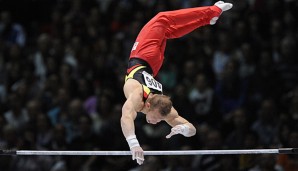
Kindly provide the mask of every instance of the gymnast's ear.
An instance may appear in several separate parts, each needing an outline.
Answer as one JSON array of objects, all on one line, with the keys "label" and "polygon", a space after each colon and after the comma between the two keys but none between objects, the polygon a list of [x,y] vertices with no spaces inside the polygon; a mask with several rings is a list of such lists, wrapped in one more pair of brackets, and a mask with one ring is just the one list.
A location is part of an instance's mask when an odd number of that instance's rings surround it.
[{"label": "gymnast's ear", "polygon": [[149,102],[145,102],[145,107],[149,109],[150,109],[151,105]]}]

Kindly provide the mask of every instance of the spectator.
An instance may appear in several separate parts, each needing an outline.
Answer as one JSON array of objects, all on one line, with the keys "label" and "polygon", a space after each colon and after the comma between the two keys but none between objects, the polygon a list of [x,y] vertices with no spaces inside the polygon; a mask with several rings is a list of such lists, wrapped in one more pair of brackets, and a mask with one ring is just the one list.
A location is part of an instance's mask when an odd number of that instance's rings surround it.
[{"label": "spectator", "polygon": [[253,168],[249,169],[249,171],[264,171],[268,170],[273,171],[283,171],[282,167],[281,166],[277,164],[277,159],[275,155],[269,154],[263,154],[258,156],[258,164]]},{"label": "spectator", "polygon": [[[256,165],[257,160],[256,156],[252,154],[252,155],[243,154],[239,156],[238,161],[238,166],[240,171],[248,170]],[[244,141],[243,149],[257,149],[262,147],[259,142],[259,138],[256,132],[252,131],[248,131],[245,136]]]},{"label": "spectator", "polygon": [[[256,110],[261,102],[266,99],[269,98],[276,100],[280,97],[282,93],[280,87],[280,85],[278,85],[278,82],[281,82],[278,72],[274,66],[273,58],[271,53],[267,50],[263,50],[265,51],[260,52],[260,57],[257,64],[256,70],[256,74],[253,75],[249,80],[249,86],[248,91],[250,95],[247,100],[248,100],[247,105],[252,113],[256,112]],[[271,93],[274,92],[276,93]]]},{"label": "spectator", "polygon": [[14,20],[12,18],[10,11],[9,11],[6,10],[1,12],[0,31],[0,40],[5,42],[6,46],[11,46],[12,44],[16,44],[20,46],[20,47],[24,47],[26,42],[26,36],[25,31],[23,27],[20,23],[14,22]]},{"label": "spectator", "polygon": [[252,124],[251,129],[257,133],[259,137],[260,141],[260,142],[264,147],[268,147],[270,145],[276,145],[277,143],[277,135],[278,121],[278,111],[276,111],[274,101],[270,100],[264,100],[261,105],[260,111],[259,111],[257,119]]},{"label": "spectator", "polygon": [[295,76],[298,72],[297,66],[298,60],[297,60],[295,55],[297,52],[296,48],[297,44],[296,40],[290,35],[285,35],[280,42],[280,61],[277,65],[277,70],[280,76],[283,88],[283,90],[288,91],[293,88],[298,84],[298,80]]},{"label": "spectator", "polygon": [[[78,120],[78,131],[77,135],[73,138],[72,142],[69,147],[70,150],[83,150],[88,151],[100,149],[100,145],[99,138],[92,129],[92,120],[86,115],[78,115],[80,116],[76,116]],[[96,168],[100,166],[96,163],[96,156],[90,156],[87,158],[83,156],[71,157],[69,161],[69,167],[75,170],[79,168],[83,170],[88,169],[88,170],[93,168],[94,167]]]},{"label": "spectator", "polygon": [[[217,155],[201,155],[203,156],[198,156],[194,159],[193,166],[198,170],[204,170],[217,171],[221,169],[221,157]],[[222,149],[222,136],[219,130],[210,130],[207,134],[206,140],[204,140],[205,145],[204,143],[203,149],[210,150],[215,149],[213,150],[218,149],[216,150]]]},{"label": "spectator", "polygon": [[189,100],[194,107],[195,108],[195,112],[194,114],[196,119],[198,123],[202,122],[206,122],[210,124],[214,122],[215,114],[217,113],[215,109],[214,111],[215,104],[214,93],[213,89],[209,86],[206,76],[203,74],[197,74],[195,78],[195,82],[193,87],[189,94]]},{"label": "spectator", "polygon": [[231,36],[229,36],[229,33],[225,32],[221,32],[219,35],[218,46],[219,46],[218,50],[217,50],[214,52],[212,65],[216,80],[221,80],[225,69],[225,67],[227,64],[231,59],[232,43]]},{"label": "spectator", "polygon": [[32,62],[34,64],[35,70],[35,76],[37,77],[41,84],[43,84],[46,78],[47,70],[46,65],[46,61],[49,56],[50,56],[49,52],[51,44],[51,37],[49,37],[49,35],[44,33],[39,36],[37,42],[36,40],[37,46],[37,48],[34,53],[31,54]]},{"label": "spectator", "polygon": [[37,149],[39,149],[43,150],[49,149],[50,144],[53,138],[53,132],[52,128],[50,124],[50,119],[49,121],[48,116],[42,113],[38,115],[36,119],[37,124],[35,129],[36,131],[36,145]]},{"label": "spectator", "polygon": [[223,118],[225,118],[227,114],[237,108],[242,107],[245,103],[247,95],[247,81],[243,79],[240,78],[239,73],[239,69],[238,64],[235,60],[232,60],[228,61],[225,67],[222,75],[222,79],[217,81],[215,89],[215,95],[219,102],[219,106],[220,114],[221,112]]},{"label": "spectator", "polygon": [[235,149],[242,149],[244,146],[244,142],[248,132],[249,132],[249,122],[247,114],[245,109],[241,108],[240,108],[233,111],[232,112],[231,117],[232,131],[228,133],[227,137],[225,139],[225,144],[228,148]]},{"label": "spectator", "polygon": [[10,110],[9,110],[4,113],[4,117],[7,123],[8,124],[13,127],[17,132],[21,133],[21,132],[25,127],[26,124],[29,120],[28,114],[25,108],[23,108],[22,104],[19,98],[18,94],[14,93],[9,95],[9,102]]}]

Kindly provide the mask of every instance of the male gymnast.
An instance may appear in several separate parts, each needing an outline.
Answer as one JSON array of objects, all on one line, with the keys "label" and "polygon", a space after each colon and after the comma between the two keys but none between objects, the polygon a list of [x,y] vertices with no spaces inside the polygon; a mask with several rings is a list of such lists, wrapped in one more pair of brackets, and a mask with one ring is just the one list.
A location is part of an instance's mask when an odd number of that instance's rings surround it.
[{"label": "male gymnast", "polygon": [[140,166],[144,161],[144,153],[139,143],[135,134],[135,130],[134,121],[138,112],[144,113],[146,116],[146,121],[150,124],[156,124],[161,121],[165,121],[172,127],[170,133],[165,137],[168,138],[179,133],[186,137],[190,137],[196,134],[196,128],[189,122],[181,116],[178,113],[172,105],[170,98],[162,93],[162,84],[153,78],[158,74],[164,59],[164,53],[167,39],[172,39],[181,37],[202,26],[210,24],[211,25],[215,24],[222,12],[231,9],[233,5],[222,1],[218,1],[213,6],[199,7],[161,12],[151,19],[141,30],[132,48],[128,63],[128,67],[126,75],[123,89],[126,100],[122,108],[121,127],[132,153],[132,159],[137,161]]}]

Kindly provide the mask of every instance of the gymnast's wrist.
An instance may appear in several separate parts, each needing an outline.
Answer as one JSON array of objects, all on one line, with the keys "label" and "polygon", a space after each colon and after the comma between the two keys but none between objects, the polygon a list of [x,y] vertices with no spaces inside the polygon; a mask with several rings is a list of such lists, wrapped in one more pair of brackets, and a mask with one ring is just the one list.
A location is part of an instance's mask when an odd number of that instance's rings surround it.
[{"label": "gymnast's wrist", "polygon": [[131,135],[127,137],[126,136],[126,141],[127,141],[130,148],[131,149],[134,147],[140,146],[140,145],[136,137],[136,135]]},{"label": "gymnast's wrist", "polygon": [[181,134],[185,136],[186,137],[192,136],[190,134],[190,126],[189,128],[188,124],[182,124],[180,125],[182,129]]}]

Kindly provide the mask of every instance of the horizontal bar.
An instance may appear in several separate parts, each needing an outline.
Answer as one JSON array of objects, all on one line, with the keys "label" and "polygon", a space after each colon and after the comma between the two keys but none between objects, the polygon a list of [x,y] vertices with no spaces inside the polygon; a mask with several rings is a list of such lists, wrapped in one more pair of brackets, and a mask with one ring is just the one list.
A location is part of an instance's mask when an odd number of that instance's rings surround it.
[{"label": "horizontal bar", "polygon": [[[274,150],[260,150],[256,151],[252,150],[243,150],[241,151],[229,150],[188,150],[186,151],[144,151],[144,155],[193,155],[220,154],[244,154],[261,153],[265,153],[263,152],[270,153],[278,153],[278,151]],[[110,155],[131,155],[131,151],[17,151],[16,155],[105,155],[103,156]]]},{"label": "horizontal bar", "polygon": [[[243,154],[298,154],[298,149],[292,148],[283,148],[279,149],[259,149],[237,150],[197,150],[175,151],[144,151],[144,155],[222,155]],[[109,156],[131,155],[131,151],[50,151],[28,150],[0,150],[0,155],[87,155],[108,156]]]}]

